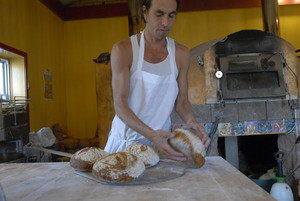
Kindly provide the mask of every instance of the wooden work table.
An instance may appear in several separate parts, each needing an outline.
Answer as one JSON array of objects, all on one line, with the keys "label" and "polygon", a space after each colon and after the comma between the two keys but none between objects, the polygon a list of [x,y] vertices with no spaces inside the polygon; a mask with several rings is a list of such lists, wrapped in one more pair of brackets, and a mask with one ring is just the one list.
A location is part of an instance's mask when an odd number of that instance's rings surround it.
[{"label": "wooden work table", "polygon": [[194,200],[213,201],[241,201],[245,200],[250,201],[257,201],[276,200],[269,194],[232,166],[221,157],[207,157],[205,165],[200,169],[186,169],[183,176],[170,180],[158,183],[152,184],[129,186],[106,185],[90,180],[75,173],[67,162],[55,163],[28,163],[0,164],[0,182],[6,196],[7,201],[68,201],[97,201],[101,200],[122,201],[131,201],[135,200],[140,201],[178,201],[190,201]]}]

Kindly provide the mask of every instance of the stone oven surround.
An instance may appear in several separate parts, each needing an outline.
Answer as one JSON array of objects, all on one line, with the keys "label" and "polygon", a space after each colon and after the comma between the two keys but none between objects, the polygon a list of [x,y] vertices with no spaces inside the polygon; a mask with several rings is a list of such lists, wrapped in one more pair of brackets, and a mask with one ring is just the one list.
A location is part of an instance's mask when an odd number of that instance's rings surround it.
[{"label": "stone oven surround", "polygon": [[[225,44],[229,36],[224,38],[216,39],[200,45],[191,50],[190,64],[190,68],[188,76],[189,92],[189,97],[198,122],[203,123],[208,134],[211,127],[216,120],[219,119],[219,124],[215,136],[224,137],[225,143],[226,160],[239,169],[238,148],[237,136],[246,136],[270,134],[283,134],[288,132],[293,134],[287,135],[278,135],[278,148],[287,154],[291,149],[296,136],[298,135],[298,127],[294,127],[298,124],[299,113],[298,92],[299,90],[296,78],[299,74],[300,62],[296,55],[294,47],[286,41],[278,37],[262,31],[256,30],[243,30],[230,36],[242,36],[235,42],[231,42],[228,48],[221,52],[219,47]],[[223,55],[243,55],[252,53],[277,55],[275,59],[281,62],[282,78],[281,84],[284,86],[283,95],[266,97],[251,97],[223,99],[219,96],[221,87],[220,83],[224,76],[218,80],[215,76],[218,69],[218,54]],[[248,42],[245,37],[242,37],[243,33],[263,35],[267,35],[269,42],[265,43],[264,40],[260,40]],[[297,151],[298,147],[289,156],[286,162],[290,168],[284,170],[292,170],[299,161],[297,158]],[[173,127],[184,126],[184,123],[175,111],[170,118],[172,118]],[[295,174],[293,182],[297,181],[300,177],[300,174]],[[199,61],[199,55],[204,61],[202,66]],[[211,149],[216,149],[216,141]],[[248,45],[242,45],[246,41]],[[252,50],[255,46],[256,51]],[[252,89],[248,88],[249,92]],[[216,137],[215,141],[219,140]]]},{"label": "stone oven surround", "polygon": [[[298,89],[296,77],[298,73],[297,70],[300,66],[299,60],[296,56],[294,47],[286,41],[278,37],[262,31],[256,30],[244,30],[231,34],[232,38],[236,38],[237,42],[230,42],[229,48],[222,52],[220,50],[223,44],[229,43],[225,40],[231,37],[217,39],[200,45],[191,50],[190,65],[190,69],[188,74],[189,94],[189,98],[192,104],[198,121],[204,123],[211,123],[216,121],[219,116],[220,123],[229,122],[254,121],[260,121],[284,119],[292,119],[295,115],[294,109],[298,107]],[[283,57],[276,55],[276,59],[281,60],[281,67],[283,78],[284,94],[277,97],[265,97],[261,98],[249,97],[225,100],[218,96],[218,82],[224,78],[216,79],[217,66],[216,61],[217,54],[227,55],[231,54],[267,53],[265,52],[282,53]],[[268,35],[268,47],[262,39],[255,41],[253,35]],[[173,123],[182,124],[184,123],[174,111],[172,118]],[[198,58],[200,55],[203,59],[204,65],[200,66]],[[246,40],[244,33],[252,36],[251,40]],[[241,45],[246,41],[248,45]],[[251,52],[249,47],[252,47]]]}]

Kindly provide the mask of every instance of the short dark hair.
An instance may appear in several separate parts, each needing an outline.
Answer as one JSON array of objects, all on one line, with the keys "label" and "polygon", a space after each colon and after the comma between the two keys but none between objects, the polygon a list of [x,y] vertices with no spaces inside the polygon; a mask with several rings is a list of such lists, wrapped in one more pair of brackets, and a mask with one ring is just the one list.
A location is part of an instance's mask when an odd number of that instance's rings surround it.
[{"label": "short dark hair", "polygon": [[[145,21],[143,13],[143,6],[145,6],[147,11],[149,11],[150,8],[152,3],[152,0],[142,0],[141,9],[141,15],[143,20]],[[182,0],[176,0],[177,4],[176,12],[177,11],[178,11],[180,7],[181,1]]]}]

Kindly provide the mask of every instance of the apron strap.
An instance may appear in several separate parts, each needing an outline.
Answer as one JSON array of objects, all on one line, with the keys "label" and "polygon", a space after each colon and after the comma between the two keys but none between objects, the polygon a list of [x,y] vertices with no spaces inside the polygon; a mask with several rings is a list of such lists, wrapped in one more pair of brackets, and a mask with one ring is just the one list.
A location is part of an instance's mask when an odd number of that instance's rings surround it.
[{"label": "apron strap", "polygon": [[145,45],[144,34],[144,30],[141,35],[140,44],[139,52],[139,56],[138,61],[137,68],[138,72],[140,70],[142,70],[143,63],[144,57],[144,49]]},{"label": "apron strap", "polygon": [[[175,73],[176,63],[173,62],[176,62],[175,57],[175,53],[173,53],[171,46],[170,41],[168,37],[166,37],[167,43],[167,48],[170,60],[171,71],[171,75],[172,74],[174,75]],[[175,51],[175,46],[174,49]]]}]

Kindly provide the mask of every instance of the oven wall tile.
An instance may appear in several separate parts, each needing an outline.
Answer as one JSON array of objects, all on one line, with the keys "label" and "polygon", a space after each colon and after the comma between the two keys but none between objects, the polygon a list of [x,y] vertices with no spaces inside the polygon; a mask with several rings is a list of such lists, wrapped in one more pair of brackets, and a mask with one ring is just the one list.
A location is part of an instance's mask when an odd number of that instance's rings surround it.
[{"label": "oven wall tile", "polygon": [[218,117],[221,123],[222,122],[237,122],[239,121],[238,116],[238,104],[234,103],[227,103],[226,102],[225,107],[221,107],[223,106],[219,104],[212,104],[211,106],[212,118],[212,122],[215,122]]},{"label": "oven wall tile", "polygon": [[238,111],[239,121],[255,121],[266,120],[266,103],[264,102],[247,102],[245,103],[239,103],[238,106]]},{"label": "oven wall tile", "polygon": [[267,118],[268,120],[285,119],[293,118],[293,111],[289,105],[287,100],[284,100],[280,101],[268,101],[267,104]]}]

